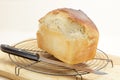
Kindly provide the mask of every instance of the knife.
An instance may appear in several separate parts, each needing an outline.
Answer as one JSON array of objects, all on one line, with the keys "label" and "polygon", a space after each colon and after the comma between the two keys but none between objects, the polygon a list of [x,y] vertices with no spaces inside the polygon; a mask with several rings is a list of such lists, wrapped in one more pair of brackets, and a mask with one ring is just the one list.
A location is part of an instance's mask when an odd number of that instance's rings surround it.
[{"label": "knife", "polygon": [[31,52],[26,51],[23,49],[19,49],[5,44],[1,44],[0,48],[1,50],[1,51],[14,55],[29,59],[30,60],[38,61],[42,61],[47,63],[56,65],[68,68],[74,70],[78,71],[78,70],[90,73],[93,73],[99,75],[103,75],[107,74],[107,73],[95,70],[91,69],[92,68],[82,67],[80,66],[67,64],[62,62],[53,60],[46,58],[43,56],[38,54],[34,54]]}]

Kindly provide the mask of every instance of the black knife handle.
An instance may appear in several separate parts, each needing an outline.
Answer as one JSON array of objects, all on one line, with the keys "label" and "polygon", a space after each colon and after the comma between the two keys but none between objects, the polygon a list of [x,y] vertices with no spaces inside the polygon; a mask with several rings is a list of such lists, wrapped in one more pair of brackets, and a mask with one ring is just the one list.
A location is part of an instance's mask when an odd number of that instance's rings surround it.
[{"label": "black knife handle", "polygon": [[1,44],[1,46],[0,46],[2,51],[7,53],[11,54],[25,58],[36,61],[39,61],[39,55],[36,55],[30,52],[26,51],[22,49],[15,48],[11,46],[5,44]]}]

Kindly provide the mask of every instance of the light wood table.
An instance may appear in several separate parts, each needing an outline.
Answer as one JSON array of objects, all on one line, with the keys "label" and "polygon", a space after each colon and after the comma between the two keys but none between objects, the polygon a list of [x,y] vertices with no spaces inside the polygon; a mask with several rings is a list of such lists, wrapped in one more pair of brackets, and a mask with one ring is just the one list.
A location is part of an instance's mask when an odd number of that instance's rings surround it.
[{"label": "light wood table", "polygon": [[[38,73],[37,73],[23,69],[21,71],[20,76],[16,76],[15,73],[15,66],[10,60],[8,56],[8,54],[6,54],[0,51],[0,75],[8,78],[9,79],[5,79],[1,77],[0,80],[7,80],[11,79],[16,80],[75,80],[75,77],[65,76],[56,76],[46,75]],[[113,68],[109,67],[108,67],[105,69],[103,70],[109,74],[105,75],[99,75],[101,76],[93,74],[88,74],[83,76],[83,80],[120,80],[120,73],[119,75],[120,69],[120,58],[116,56],[109,56],[111,60],[112,58],[114,65],[114,66]]]}]

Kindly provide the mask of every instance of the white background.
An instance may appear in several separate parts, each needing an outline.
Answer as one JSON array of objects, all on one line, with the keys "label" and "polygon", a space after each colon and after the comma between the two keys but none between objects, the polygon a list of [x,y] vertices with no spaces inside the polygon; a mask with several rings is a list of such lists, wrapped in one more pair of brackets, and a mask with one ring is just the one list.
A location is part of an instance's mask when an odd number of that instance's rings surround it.
[{"label": "white background", "polygon": [[54,9],[58,8],[62,8],[64,7],[69,8],[80,9],[87,14],[96,25],[98,29],[100,34],[98,48],[102,50],[108,54],[111,54],[120,56],[120,16],[120,1],[118,0],[0,0],[0,44],[4,43],[9,44],[13,44],[26,39],[31,38],[36,38],[36,32],[38,28],[38,20],[48,12]]}]

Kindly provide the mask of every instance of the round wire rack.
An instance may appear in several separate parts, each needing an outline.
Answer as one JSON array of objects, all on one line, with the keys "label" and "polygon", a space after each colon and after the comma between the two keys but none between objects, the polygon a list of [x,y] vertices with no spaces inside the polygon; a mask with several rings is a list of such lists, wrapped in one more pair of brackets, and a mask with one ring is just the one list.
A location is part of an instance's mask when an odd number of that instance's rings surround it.
[{"label": "round wire rack", "polygon": [[[90,72],[82,71],[79,70],[77,72],[76,70],[67,68],[62,66],[55,65],[48,63],[47,63],[40,61],[35,61],[24,58],[9,54],[9,57],[11,61],[15,64],[16,64],[15,70],[15,74],[18,76],[20,73],[20,69],[24,69],[39,73],[51,75],[62,76],[75,76],[80,78],[80,80],[82,80],[82,75],[88,74]],[[104,68],[108,65],[108,64],[110,61],[113,67],[113,63],[111,59],[109,59],[109,58],[106,53],[105,53],[101,50],[97,49],[95,58],[86,62],[85,62],[78,64],[77,65],[81,67],[87,67],[93,70],[99,71],[100,70]],[[13,47],[23,49],[27,51],[29,51],[33,53],[34,54],[40,54],[47,58],[55,60],[58,60],[51,55],[37,47],[37,40],[35,39],[28,39],[30,40],[26,40],[18,43],[13,46]],[[77,77],[76,80],[78,79]]]}]

